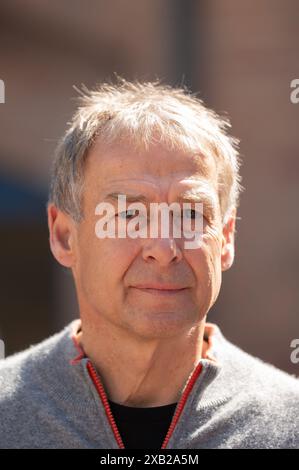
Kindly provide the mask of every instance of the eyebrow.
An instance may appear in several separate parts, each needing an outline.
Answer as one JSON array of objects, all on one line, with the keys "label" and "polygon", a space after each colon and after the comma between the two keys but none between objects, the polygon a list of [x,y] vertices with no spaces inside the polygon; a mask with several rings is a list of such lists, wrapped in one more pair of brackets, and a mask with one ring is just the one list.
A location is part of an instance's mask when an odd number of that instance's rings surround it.
[{"label": "eyebrow", "polygon": [[109,193],[104,196],[104,199],[110,199],[116,201],[118,201],[118,197],[120,196],[124,196],[126,197],[126,201],[130,203],[137,202],[142,202],[147,203],[149,202],[147,197],[142,194],[126,194],[122,192],[111,192],[113,193]]},{"label": "eyebrow", "polygon": [[215,215],[216,205],[215,197],[212,193],[208,193],[198,190],[192,190],[191,193],[188,191],[182,194],[178,197],[178,201],[180,202],[187,203],[202,203],[205,209],[206,208],[210,214],[214,216]]},{"label": "eyebrow", "polygon": [[[201,191],[198,189],[191,189],[193,190],[188,190],[179,195],[176,202],[189,203],[203,203],[210,213],[214,215],[215,213],[215,198],[213,194]],[[123,192],[112,192],[105,195],[104,198],[105,200],[109,199],[114,201],[118,201],[118,196],[125,196],[128,203],[141,202],[145,204],[151,202],[145,195],[141,194],[126,194]]]}]

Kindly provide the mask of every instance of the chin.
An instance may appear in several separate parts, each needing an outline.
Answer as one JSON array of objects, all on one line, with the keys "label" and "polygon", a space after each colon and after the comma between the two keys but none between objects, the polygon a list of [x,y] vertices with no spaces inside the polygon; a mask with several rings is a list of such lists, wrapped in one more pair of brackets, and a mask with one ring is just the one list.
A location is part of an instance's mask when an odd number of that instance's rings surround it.
[{"label": "chin", "polygon": [[139,310],[138,312],[130,312],[130,319],[126,323],[127,327],[137,335],[146,338],[169,338],[181,334],[185,331],[187,332],[199,322],[198,318],[196,319],[194,314],[185,310],[183,312],[175,311],[143,311]]}]

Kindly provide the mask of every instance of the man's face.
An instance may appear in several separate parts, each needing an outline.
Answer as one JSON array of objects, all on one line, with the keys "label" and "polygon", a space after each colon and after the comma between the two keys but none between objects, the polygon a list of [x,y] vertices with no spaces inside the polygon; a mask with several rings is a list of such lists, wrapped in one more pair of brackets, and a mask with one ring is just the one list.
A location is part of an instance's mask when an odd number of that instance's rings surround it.
[{"label": "man's face", "polygon": [[[178,150],[170,151],[160,145],[153,146],[147,151],[137,152],[128,146],[122,145],[106,148],[97,141],[90,151],[86,162],[84,182],[83,210],[84,220],[78,225],[73,246],[74,261],[72,266],[82,317],[86,311],[95,316],[103,316],[106,320],[139,336],[148,338],[173,336],[189,330],[203,319],[217,298],[221,283],[221,272],[229,266],[224,267],[222,251],[229,237],[223,235],[219,202],[217,194],[217,174],[215,162],[211,157],[193,156]],[[117,213],[117,201],[106,196],[111,193],[122,194],[129,196],[142,195],[148,203],[167,203],[189,201],[190,195],[202,195],[204,217],[203,222],[203,238],[198,248],[186,249],[184,237],[152,238],[98,238],[95,233],[95,225],[99,218],[95,213],[96,206],[103,201],[114,205]]]}]

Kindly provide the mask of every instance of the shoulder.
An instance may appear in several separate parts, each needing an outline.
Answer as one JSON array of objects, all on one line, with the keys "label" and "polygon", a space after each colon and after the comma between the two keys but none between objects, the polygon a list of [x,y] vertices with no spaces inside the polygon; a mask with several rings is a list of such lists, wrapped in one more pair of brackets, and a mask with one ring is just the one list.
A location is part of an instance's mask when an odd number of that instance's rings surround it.
[{"label": "shoulder", "polygon": [[52,368],[55,369],[58,364],[56,363],[51,364],[50,361],[53,356],[57,358],[60,355],[65,355],[67,346],[65,340],[68,339],[71,343],[71,325],[68,325],[65,329],[35,345],[31,346],[27,349],[10,356],[5,359],[0,360],[0,404],[5,397],[13,395],[15,391],[21,389],[24,385],[28,385],[38,378],[38,373],[42,374],[46,364],[48,370]]},{"label": "shoulder", "polygon": [[227,353],[227,363],[224,367],[226,371],[226,378],[230,383],[230,399],[227,404],[231,409],[234,418],[250,447],[287,448],[299,448],[299,379],[254,356],[247,353],[225,339],[225,346]]},{"label": "shoulder", "polygon": [[60,386],[67,377],[70,359],[76,355],[76,348],[72,346],[71,333],[71,328],[69,324],[65,329],[40,343],[0,361],[0,446],[9,446],[17,440],[27,441],[24,435],[40,426],[40,422],[44,419],[47,407],[54,409],[54,402],[60,391]]}]

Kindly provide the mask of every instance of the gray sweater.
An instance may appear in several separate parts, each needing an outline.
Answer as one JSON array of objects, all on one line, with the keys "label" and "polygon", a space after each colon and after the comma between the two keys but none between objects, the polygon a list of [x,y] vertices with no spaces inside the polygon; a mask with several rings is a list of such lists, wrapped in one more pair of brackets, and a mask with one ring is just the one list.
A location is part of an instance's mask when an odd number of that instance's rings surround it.
[{"label": "gray sweater", "polygon": [[[122,440],[110,410],[106,394],[99,376],[88,358],[79,353],[71,337],[73,322],[59,333],[31,348],[0,361],[0,448],[81,448],[114,449],[123,447]],[[217,327],[216,338],[212,351],[217,360],[202,359],[189,379],[177,407],[171,424],[162,447],[168,449],[235,448],[299,448],[299,380],[246,353],[228,341]]]}]

